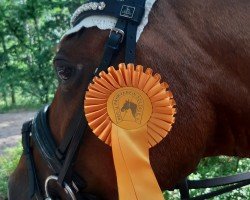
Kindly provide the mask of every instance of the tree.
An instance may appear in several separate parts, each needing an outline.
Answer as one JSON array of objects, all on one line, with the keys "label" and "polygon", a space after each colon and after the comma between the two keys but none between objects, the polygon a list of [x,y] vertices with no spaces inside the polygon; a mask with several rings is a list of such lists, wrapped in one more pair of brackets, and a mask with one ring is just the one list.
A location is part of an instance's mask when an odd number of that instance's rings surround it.
[{"label": "tree", "polygon": [[73,11],[76,7],[80,5],[80,1],[75,1],[74,3],[62,0],[6,0],[2,0],[0,3],[0,65],[0,96],[2,96],[6,105],[8,104],[7,99],[11,98],[11,104],[16,104],[16,94],[19,92],[25,100],[28,97],[32,97],[34,101],[38,101],[41,103],[47,103],[54,92],[56,81],[52,67],[51,61],[55,52],[56,46],[64,32],[69,28],[70,14],[69,10]]}]

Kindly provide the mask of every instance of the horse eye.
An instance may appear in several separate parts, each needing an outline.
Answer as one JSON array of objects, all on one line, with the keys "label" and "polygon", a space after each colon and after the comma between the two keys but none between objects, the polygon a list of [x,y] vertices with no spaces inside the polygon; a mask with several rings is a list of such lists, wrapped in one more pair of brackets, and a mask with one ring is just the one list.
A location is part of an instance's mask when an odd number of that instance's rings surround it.
[{"label": "horse eye", "polygon": [[60,67],[57,67],[57,72],[58,76],[61,80],[66,81],[71,78],[73,71],[74,70],[70,67],[64,66]]}]

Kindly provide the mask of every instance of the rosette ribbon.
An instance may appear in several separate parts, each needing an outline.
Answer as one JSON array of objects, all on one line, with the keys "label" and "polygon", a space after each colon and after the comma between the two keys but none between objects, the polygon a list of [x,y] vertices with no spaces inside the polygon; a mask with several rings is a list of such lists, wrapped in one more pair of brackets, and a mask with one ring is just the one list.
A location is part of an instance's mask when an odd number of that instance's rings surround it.
[{"label": "rosette ribbon", "polygon": [[168,89],[168,84],[164,82],[160,83],[161,77],[158,73],[153,75],[152,69],[147,68],[144,73],[143,66],[139,65],[135,67],[133,64],[120,64],[118,71],[113,67],[108,67],[108,73],[101,72],[98,77],[94,78],[92,83],[90,84],[86,93],[84,104],[85,114],[89,125],[92,129],[95,135],[104,142],[112,147],[113,158],[116,172],[119,196],[119,200],[164,200],[162,193],[150,164],[149,155],[149,149],[161,141],[169,132],[175,119],[174,115],[176,111],[174,107],[175,103],[172,93]]}]

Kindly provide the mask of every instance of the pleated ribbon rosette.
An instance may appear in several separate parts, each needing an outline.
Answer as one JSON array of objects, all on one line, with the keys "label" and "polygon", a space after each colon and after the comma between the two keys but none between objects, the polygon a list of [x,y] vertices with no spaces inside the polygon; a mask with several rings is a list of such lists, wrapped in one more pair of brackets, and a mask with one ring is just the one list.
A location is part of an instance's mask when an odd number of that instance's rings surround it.
[{"label": "pleated ribbon rosette", "polygon": [[149,149],[161,141],[169,132],[174,122],[175,104],[172,93],[168,90],[168,84],[164,82],[160,83],[161,77],[158,73],[153,75],[152,69],[147,68],[144,73],[143,66],[139,65],[135,67],[133,64],[120,64],[118,71],[113,67],[108,67],[108,73],[102,72],[93,81],[89,86],[85,96],[84,107],[87,120],[89,125],[97,137],[112,147],[113,158],[116,172],[119,196],[119,200],[164,200],[162,193],[150,164],[149,157]]}]

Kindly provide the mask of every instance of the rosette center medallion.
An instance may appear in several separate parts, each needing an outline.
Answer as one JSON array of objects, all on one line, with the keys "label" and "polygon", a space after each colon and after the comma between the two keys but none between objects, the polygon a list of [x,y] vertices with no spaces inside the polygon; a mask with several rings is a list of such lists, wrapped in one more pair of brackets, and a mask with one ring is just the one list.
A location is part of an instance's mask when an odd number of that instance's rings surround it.
[{"label": "rosette center medallion", "polygon": [[146,94],[142,91],[136,88],[130,87],[126,87],[115,90],[108,99],[107,105],[107,109],[109,116],[111,119],[113,123],[122,128],[130,130],[139,128],[146,124],[150,118],[152,111],[152,105],[150,100]]}]

